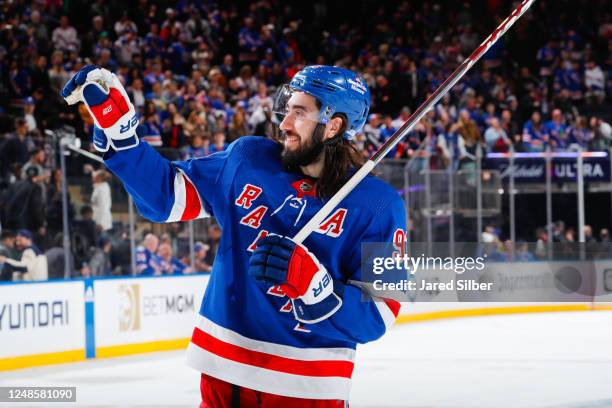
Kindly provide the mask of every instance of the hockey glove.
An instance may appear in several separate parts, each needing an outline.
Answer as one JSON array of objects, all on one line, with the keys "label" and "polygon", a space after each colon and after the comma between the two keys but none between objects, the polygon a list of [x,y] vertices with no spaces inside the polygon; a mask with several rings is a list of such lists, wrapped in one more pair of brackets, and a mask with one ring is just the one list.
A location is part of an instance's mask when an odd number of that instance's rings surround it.
[{"label": "hockey glove", "polygon": [[339,282],[335,282],[325,268],[305,246],[296,243],[289,238],[273,234],[269,234],[257,242],[257,247],[249,260],[249,274],[259,281],[279,285],[282,290],[292,301],[295,318],[299,321],[305,323],[315,323],[326,319],[338,310],[342,306],[341,292],[344,286]]},{"label": "hockey glove", "polygon": [[70,105],[81,101],[85,104],[95,122],[93,142],[96,149],[102,152],[108,151],[110,147],[116,150],[122,150],[136,146],[139,140],[135,133],[138,125],[138,118],[134,108],[128,97],[126,92],[118,78],[106,69],[89,65],[84,67],[68,81],[61,92],[62,96]]}]

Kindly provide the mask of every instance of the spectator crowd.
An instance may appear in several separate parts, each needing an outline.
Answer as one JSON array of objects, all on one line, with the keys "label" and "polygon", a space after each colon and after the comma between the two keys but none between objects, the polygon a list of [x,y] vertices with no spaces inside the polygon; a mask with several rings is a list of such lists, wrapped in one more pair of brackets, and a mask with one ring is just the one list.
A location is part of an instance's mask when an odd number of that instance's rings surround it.
[{"label": "spectator crowd", "polygon": [[487,225],[481,235],[480,240],[483,244],[483,254],[487,255],[488,260],[494,262],[503,262],[514,261],[521,262],[544,261],[553,259],[558,260],[568,260],[585,259],[591,260],[612,257],[612,249],[609,228],[601,228],[597,236],[593,232],[593,228],[588,224],[584,226],[584,234],[585,240],[583,244],[580,243],[573,227],[566,227],[564,220],[558,220],[551,225],[550,234],[548,228],[542,227],[536,229],[534,243],[529,243],[521,239],[514,243],[509,239],[504,239],[500,230],[493,225]]},{"label": "spectator crowd", "polygon": [[[122,3],[115,0],[75,1],[16,1],[4,3],[0,9],[0,213],[5,251],[22,260],[27,246],[36,256],[53,251],[47,258],[48,276],[57,276],[62,238],[61,180],[54,132],[65,126],[72,128],[84,146],[89,146],[93,123],[84,106],[68,106],[58,95],[65,82],[84,65],[93,63],[118,74],[136,108],[145,131],[143,139],[175,158],[198,158],[223,150],[235,139],[248,134],[274,138],[277,132],[272,108],[275,89],[305,65],[314,63],[346,66],[362,73],[372,92],[372,110],[362,133],[353,141],[366,157],[382,144],[504,18],[516,3],[508,0],[479,0],[459,2],[327,2],[320,0],[299,4],[277,0],[245,2],[189,1],[169,2],[145,0]],[[612,19],[607,0],[539,0],[524,18],[484,56],[481,62],[444,98],[388,156],[407,159],[425,154],[432,168],[460,167],[473,160],[479,145],[487,152],[562,150],[573,149],[606,150],[612,147],[612,130],[609,116],[612,91]],[[76,268],[83,276],[116,273],[145,273],[149,274],[189,272],[191,262],[173,240],[146,234],[139,249],[137,271],[125,270],[125,233],[113,226],[108,173],[91,168],[93,193],[89,204],[70,214],[77,221],[70,225],[84,237]],[[208,269],[214,250],[199,242],[195,271]]]}]

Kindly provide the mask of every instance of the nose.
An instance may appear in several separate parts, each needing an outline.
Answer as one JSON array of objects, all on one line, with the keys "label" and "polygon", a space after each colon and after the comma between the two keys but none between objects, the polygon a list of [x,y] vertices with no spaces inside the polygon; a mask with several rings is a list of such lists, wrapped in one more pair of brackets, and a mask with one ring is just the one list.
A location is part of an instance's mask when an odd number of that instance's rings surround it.
[{"label": "nose", "polygon": [[286,115],[285,115],[282,121],[279,126],[280,130],[285,131],[292,130],[293,128],[294,123],[294,119],[292,114],[288,114]]}]

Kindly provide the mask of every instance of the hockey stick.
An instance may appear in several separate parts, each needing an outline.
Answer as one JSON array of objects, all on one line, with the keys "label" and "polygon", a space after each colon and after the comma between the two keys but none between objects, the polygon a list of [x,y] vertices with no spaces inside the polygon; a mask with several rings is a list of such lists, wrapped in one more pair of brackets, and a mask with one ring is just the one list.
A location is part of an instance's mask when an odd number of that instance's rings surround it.
[{"label": "hockey stick", "polygon": [[450,90],[480,58],[527,10],[535,0],[523,0],[519,6],[500,25],[433,93],[408,119],[346,183],[309,221],[292,239],[297,243],[302,243],[323,221],[334,209],[355,187],[358,183],[366,177],[374,168],[415,126],[434,106],[443,96],[447,94]]}]

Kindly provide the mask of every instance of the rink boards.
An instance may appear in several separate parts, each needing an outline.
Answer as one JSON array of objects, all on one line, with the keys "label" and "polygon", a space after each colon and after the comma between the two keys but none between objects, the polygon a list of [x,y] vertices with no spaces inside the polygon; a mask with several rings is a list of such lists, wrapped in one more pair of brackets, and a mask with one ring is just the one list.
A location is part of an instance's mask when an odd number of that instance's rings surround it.
[{"label": "rink boards", "polygon": [[183,348],[187,346],[208,280],[208,274],[200,275],[136,278],[115,278],[4,284],[0,286],[0,371],[42,365],[79,361],[87,358],[108,357]]},{"label": "rink boards", "polygon": [[[156,277],[109,278],[31,283],[9,283],[0,285],[0,371],[36,366],[71,362],[94,358],[101,358],[185,348],[188,343],[209,275],[197,275]],[[404,323],[445,318],[512,313],[568,311],[612,310],[612,289],[606,286],[605,277],[612,278],[612,261],[597,265],[594,282],[597,296],[580,298],[576,301],[556,301],[552,296],[548,302],[510,301],[460,302],[453,293],[433,297],[427,301],[404,302],[397,323]],[[523,287],[513,289],[513,295],[522,290],[525,295],[533,294],[534,288]],[[503,268],[503,274],[513,269],[507,263]],[[534,271],[541,267],[532,263],[528,269]]]},{"label": "rink boards", "polygon": [[[396,323],[405,323],[447,318],[505,314],[605,310],[612,310],[612,260],[595,260],[593,261],[571,261],[496,263],[487,264],[486,272],[481,273],[458,275],[451,271],[427,271],[424,280],[442,282],[464,279],[490,283],[493,290],[469,291],[419,291],[410,296],[410,302],[402,302],[402,309]],[[415,286],[423,286],[418,278]]]}]

